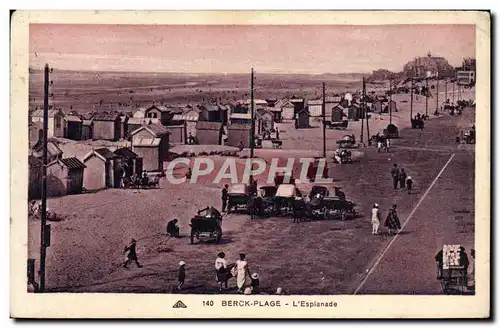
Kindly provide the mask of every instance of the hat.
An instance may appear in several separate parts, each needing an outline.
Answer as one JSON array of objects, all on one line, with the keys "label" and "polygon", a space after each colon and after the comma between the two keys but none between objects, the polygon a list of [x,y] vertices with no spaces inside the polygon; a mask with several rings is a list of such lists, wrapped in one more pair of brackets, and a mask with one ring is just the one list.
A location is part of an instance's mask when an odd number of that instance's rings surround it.
[{"label": "hat", "polygon": [[252,291],[252,288],[250,287],[246,287],[243,294],[246,295],[251,295]]},{"label": "hat", "polygon": [[258,279],[259,278],[259,274],[257,273],[253,273],[251,276],[252,279]]},{"label": "hat", "polygon": [[283,292],[281,287],[278,287],[276,291],[277,296],[278,295],[281,295],[282,293]]},{"label": "hat", "polygon": [[378,203],[374,203],[374,207],[378,208],[379,206],[379,204]]},{"label": "hat", "polygon": [[180,261],[179,264],[179,266],[184,266],[186,263],[184,261]]},{"label": "hat", "polygon": [[413,178],[410,176],[408,176],[407,179],[411,180]]},{"label": "hat", "polygon": [[136,240],[132,238],[132,241],[133,243],[138,242]]}]

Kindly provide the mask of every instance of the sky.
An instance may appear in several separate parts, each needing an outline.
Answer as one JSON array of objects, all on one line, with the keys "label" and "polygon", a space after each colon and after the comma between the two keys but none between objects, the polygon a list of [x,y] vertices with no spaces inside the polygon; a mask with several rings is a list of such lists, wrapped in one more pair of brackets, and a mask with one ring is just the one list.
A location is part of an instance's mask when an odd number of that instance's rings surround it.
[{"label": "sky", "polygon": [[433,56],[443,56],[454,66],[460,66],[463,57],[475,57],[475,25],[399,25],[365,26],[327,25],[269,25],[265,26],[223,25],[93,25],[31,24],[30,29],[30,67],[41,68],[46,62],[56,69],[77,70],[208,73],[248,73],[251,67],[262,73],[299,73],[312,74],[335,73],[369,73],[376,69],[382,68],[400,72],[404,64],[416,57],[425,55],[430,51]]}]

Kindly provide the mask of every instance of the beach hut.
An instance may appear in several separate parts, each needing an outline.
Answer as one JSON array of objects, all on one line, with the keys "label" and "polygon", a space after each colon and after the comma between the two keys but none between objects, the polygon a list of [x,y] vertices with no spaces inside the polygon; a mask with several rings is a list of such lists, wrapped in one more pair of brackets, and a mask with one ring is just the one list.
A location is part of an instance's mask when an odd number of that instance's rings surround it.
[{"label": "beach hut", "polygon": [[261,134],[265,131],[270,131],[275,128],[274,127],[274,116],[272,112],[266,109],[262,109],[262,110],[257,111],[256,120],[257,118],[257,134]]},{"label": "beach hut", "polygon": [[83,163],[86,167],[83,176],[83,187],[87,190],[98,190],[108,188],[116,188],[120,186],[121,174],[121,168],[118,164],[118,155],[117,155],[106,148],[101,148],[97,149],[94,149],[84,156]]},{"label": "beach hut", "polygon": [[237,147],[241,144],[246,148],[250,146],[251,132],[251,124],[240,124],[234,123],[236,124],[230,124],[227,128],[227,145],[230,146]]},{"label": "beach hut", "polygon": [[379,99],[375,99],[372,104],[372,112],[380,114],[381,113],[382,113],[384,106],[383,102]]},{"label": "beach hut", "polygon": [[144,117],[147,118],[154,119],[158,119],[162,125],[168,125],[169,122],[172,118],[174,114],[172,109],[164,106],[160,106],[154,104],[148,108],[144,111]]},{"label": "beach hut", "polygon": [[200,145],[221,145],[222,141],[223,131],[223,124],[220,122],[212,122],[198,121],[196,125],[196,136]]},{"label": "beach hut", "polygon": [[296,126],[298,128],[306,128],[310,127],[309,120],[310,115],[308,109],[306,108],[304,108],[297,113]]},{"label": "beach hut", "polygon": [[355,102],[352,102],[350,107],[348,109],[348,119],[353,120],[358,120],[362,118],[362,113],[359,104]]},{"label": "beach hut", "polygon": [[37,199],[41,198],[42,176],[42,168],[43,164],[41,160],[33,155],[29,155],[28,160],[29,174],[28,197],[30,199]]},{"label": "beach hut", "polygon": [[334,107],[331,112],[331,121],[334,122],[339,122],[343,121],[344,117],[346,116],[345,112],[345,108],[340,105],[338,105]]},{"label": "beach hut", "polygon": [[[63,152],[55,142],[49,140],[47,143],[47,163],[51,163],[51,162],[56,160],[62,158]],[[40,139],[33,147],[33,155],[38,158],[42,160],[43,153],[42,155],[43,149],[43,139]]]},{"label": "beach hut", "polygon": [[125,147],[116,149],[114,152],[118,157],[118,161],[125,173],[125,175],[129,177],[142,172],[142,159],[139,155],[134,152],[129,148]]},{"label": "beach hut", "polygon": [[[295,107],[291,102],[286,99],[281,99],[275,104],[275,108],[280,108],[281,111],[279,116],[279,120],[276,121],[279,122],[282,120],[293,120],[295,115],[294,111]],[[276,112],[277,111],[274,111],[275,115],[275,119],[278,118]]]},{"label": "beach hut", "polygon": [[180,125],[170,125],[166,126],[166,128],[169,132],[170,133],[169,142],[172,144],[185,144],[187,140],[186,128],[185,128],[184,124]]},{"label": "beach hut", "polygon": [[312,100],[309,100],[308,102],[308,106],[311,118],[312,117],[318,117],[322,116],[323,100],[321,99],[316,99]]},{"label": "beach hut", "polygon": [[79,116],[75,115],[68,115],[64,117],[65,125],[64,137],[68,139],[77,140],[81,140],[82,138],[83,121],[82,120]]},{"label": "beach hut", "polygon": [[92,139],[93,125],[93,121],[91,120],[83,119],[82,122],[82,127],[81,140],[85,140]]},{"label": "beach hut", "polygon": [[183,125],[185,126],[186,134],[188,136],[191,134],[193,137],[196,136],[196,125],[199,119],[199,112],[197,108],[194,108],[190,106],[186,108],[182,114],[175,114],[173,117],[172,122],[176,124]]},{"label": "beach hut", "polygon": [[87,166],[74,156],[69,158],[61,158],[54,161],[47,166],[48,196],[60,196],[72,194],[78,194],[82,193],[83,187],[84,170]]},{"label": "beach hut", "polygon": [[[48,120],[47,124],[48,126],[47,135],[49,138],[54,137],[64,137],[64,114],[61,109],[48,109]],[[31,121],[34,123],[43,123],[43,109],[38,109],[33,111],[31,115]]]},{"label": "beach hut", "polygon": [[115,141],[120,138],[121,124],[121,119],[119,113],[100,112],[95,114],[92,117],[93,124],[92,137],[95,140],[106,140]]},{"label": "beach hut", "polygon": [[163,171],[163,162],[168,158],[169,144],[169,138],[170,134],[167,128],[160,124],[148,124],[142,126],[131,133],[132,147],[132,151],[142,157],[143,161],[143,169],[149,171]]}]

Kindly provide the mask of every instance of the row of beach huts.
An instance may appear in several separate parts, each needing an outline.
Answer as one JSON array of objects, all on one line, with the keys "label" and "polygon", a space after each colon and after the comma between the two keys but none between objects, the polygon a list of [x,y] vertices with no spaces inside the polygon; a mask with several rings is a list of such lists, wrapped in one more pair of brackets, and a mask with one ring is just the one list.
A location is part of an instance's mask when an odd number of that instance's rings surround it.
[{"label": "row of beach huts", "polygon": [[[50,109],[48,115],[48,138],[56,138],[48,143],[48,164],[47,168],[49,191],[50,196],[82,193],[83,189],[88,191],[119,187],[123,176],[131,176],[144,170],[160,172],[164,169],[163,164],[168,158],[170,145],[189,143],[195,138],[197,143],[203,145],[221,145],[250,147],[251,123],[250,100],[233,104],[187,105],[182,107],[166,106],[153,104],[146,108],[140,108],[131,113],[98,110],[86,115],[73,112],[66,114],[60,109]],[[286,121],[295,121],[295,128],[307,128],[311,118],[322,116],[322,100],[308,100],[294,97],[290,99],[270,100],[254,99],[255,125],[256,135],[275,129],[275,123]],[[42,138],[43,110],[37,109],[30,112],[30,139],[31,149],[29,157],[30,176],[29,191],[30,199],[40,197],[42,157]],[[112,151],[107,148],[95,148],[82,158],[71,157],[65,158],[57,143],[57,138],[64,138],[80,141],[85,140],[128,140],[131,147],[123,147]],[[325,98],[325,110],[330,121],[337,122],[347,119],[358,120],[362,116],[360,100],[339,96]],[[390,103],[395,111],[395,102],[389,103],[386,99],[381,98],[366,102],[372,111],[386,112]]]}]

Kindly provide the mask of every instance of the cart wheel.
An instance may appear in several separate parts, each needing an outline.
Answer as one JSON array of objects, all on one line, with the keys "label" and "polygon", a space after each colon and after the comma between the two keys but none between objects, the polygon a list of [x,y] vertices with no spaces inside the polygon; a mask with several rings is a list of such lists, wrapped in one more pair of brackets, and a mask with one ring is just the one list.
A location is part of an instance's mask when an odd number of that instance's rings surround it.
[{"label": "cart wheel", "polygon": [[346,220],[348,215],[347,216],[347,211],[343,210],[341,210],[341,220],[344,221]]}]

